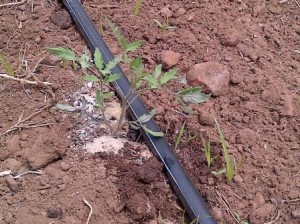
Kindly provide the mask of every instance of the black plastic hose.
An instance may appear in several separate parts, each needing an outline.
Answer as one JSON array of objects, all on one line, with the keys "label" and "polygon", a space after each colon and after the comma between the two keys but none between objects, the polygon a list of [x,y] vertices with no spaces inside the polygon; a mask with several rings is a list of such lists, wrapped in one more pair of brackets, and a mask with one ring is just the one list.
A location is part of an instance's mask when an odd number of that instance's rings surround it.
[{"label": "black plastic hose", "polygon": [[[202,197],[201,197],[189,178],[184,169],[174,154],[165,138],[160,138],[154,137],[145,131],[141,130],[149,147],[152,151],[160,160],[163,164],[165,168],[172,185],[185,208],[191,220],[197,219],[199,224],[217,224],[210,213]],[[103,59],[106,64],[114,58],[112,54],[84,9],[81,3],[77,0],[63,0],[64,4],[70,13],[81,34],[87,43],[91,51],[94,52],[97,47],[103,55]],[[123,72],[119,65],[112,69],[112,73],[121,74],[121,78],[114,82],[114,85],[118,94],[122,97],[127,96],[130,91],[131,86],[129,81]],[[133,120],[135,120],[141,116],[149,113],[145,106],[138,96],[130,105],[129,112]],[[146,127],[154,131],[160,131],[152,118],[146,123]]]}]

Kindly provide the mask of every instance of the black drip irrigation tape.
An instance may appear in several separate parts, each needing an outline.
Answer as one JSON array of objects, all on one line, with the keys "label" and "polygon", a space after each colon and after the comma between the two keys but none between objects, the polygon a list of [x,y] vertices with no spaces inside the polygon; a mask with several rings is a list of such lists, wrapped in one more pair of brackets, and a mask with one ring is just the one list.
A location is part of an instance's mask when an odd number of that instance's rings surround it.
[{"label": "black drip irrigation tape", "polygon": [[[176,157],[165,138],[160,138],[154,137],[148,133],[142,131],[146,141],[149,147],[152,151],[160,160],[163,164],[173,187],[186,210],[191,220],[199,220],[195,223],[202,224],[216,224],[216,222],[210,213],[204,201],[193,184],[182,166]],[[81,34],[84,38],[93,53],[97,47],[101,51],[105,65],[114,58],[112,54],[84,9],[81,3],[77,0],[63,0],[64,4],[70,13],[78,28]],[[124,74],[119,65],[112,69],[112,73],[117,73],[122,75],[121,78],[114,82],[114,86],[118,94],[122,97],[127,96],[130,91],[131,86],[129,81]],[[141,116],[149,113],[144,104],[138,96],[130,105],[129,112],[133,120],[135,120]],[[146,123],[146,127],[154,131],[160,131],[152,118],[151,120]]]}]

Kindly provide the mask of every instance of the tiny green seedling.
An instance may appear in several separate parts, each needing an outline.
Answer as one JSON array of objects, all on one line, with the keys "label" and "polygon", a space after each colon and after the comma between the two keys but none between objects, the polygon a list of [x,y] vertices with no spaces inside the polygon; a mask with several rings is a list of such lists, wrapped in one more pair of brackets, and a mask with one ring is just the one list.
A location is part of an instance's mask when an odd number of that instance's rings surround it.
[{"label": "tiny green seedling", "polygon": [[133,10],[135,15],[138,15],[140,13],[144,0],[136,0],[135,2],[134,9]]},{"label": "tiny green seedling", "polygon": [[221,143],[222,150],[225,161],[225,167],[222,169],[218,171],[213,171],[212,173],[216,175],[219,175],[225,173],[226,177],[228,182],[231,182],[233,179],[235,171],[234,164],[233,160],[229,154],[228,151],[225,138],[224,137],[223,133],[216,118],[213,116],[219,135]]},{"label": "tiny green seedling", "polygon": [[158,20],[154,19],[154,20],[158,27],[162,30],[166,30],[175,29],[175,27],[174,26],[170,26],[168,23],[168,19],[167,18],[167,22],[163,23],[162,23]]},{"label": "tiny green seedling", "polygon": [[2,64],[3,65],[5,70],[6,70],[7,74],[13,77],[15,77],[15,73],[11,65],[8,61],[6,57],[0,52],[0,64]]},{"label": "tiny green seedling", "polygon": [[210,167],[212,162],[211,149],[211,145],[210,140],[209,138],[207,142],[204,137],[201,134],[201,139],[203,148],[205,155],[208,167]]},{"label": "tiny green seedling", "polygon": [[185,130],[185,128],[186,122],[184,122],[182,126],[176,139],[174,151],[175,149],[175,152],[180,143],[184,134]]}]

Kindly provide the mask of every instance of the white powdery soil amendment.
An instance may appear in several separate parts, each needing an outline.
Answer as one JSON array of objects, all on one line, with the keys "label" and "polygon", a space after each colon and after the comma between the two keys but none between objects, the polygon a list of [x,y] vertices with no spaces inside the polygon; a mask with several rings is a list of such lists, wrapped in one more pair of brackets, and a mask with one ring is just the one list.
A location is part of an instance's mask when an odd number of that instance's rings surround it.
[{"label": "white powdery soil amendment", "polygon": [[92,142],[87,144],[86,147],[87,152],[92,153],[102,152],[113,153],[118,154],[120,149],[121,150],[124,146],[124,144],[127,140],[126,139],[118,138],[114,138],[110,136],[102,136],[98,138],[97,138]]}]

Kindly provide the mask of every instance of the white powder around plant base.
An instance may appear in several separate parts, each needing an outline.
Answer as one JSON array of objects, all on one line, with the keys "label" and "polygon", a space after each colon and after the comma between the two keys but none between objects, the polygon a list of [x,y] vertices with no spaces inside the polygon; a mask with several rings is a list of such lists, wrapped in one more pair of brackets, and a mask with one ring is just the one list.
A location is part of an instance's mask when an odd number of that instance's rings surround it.
[{"label": "white powder around plant base", "polygon": [[127,140],[126,139],[118,138],[114,138],[110,136],[102,136],[100,137],[95,139],[92,143],[88,143],[86,146],[86,148],[87,152],[92,153],[102,152],[113,153],[118,154],[120,149],[121,150],[124,146],[124,144]]}]

